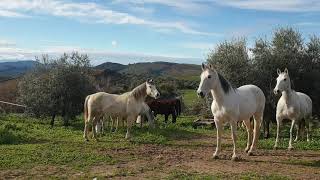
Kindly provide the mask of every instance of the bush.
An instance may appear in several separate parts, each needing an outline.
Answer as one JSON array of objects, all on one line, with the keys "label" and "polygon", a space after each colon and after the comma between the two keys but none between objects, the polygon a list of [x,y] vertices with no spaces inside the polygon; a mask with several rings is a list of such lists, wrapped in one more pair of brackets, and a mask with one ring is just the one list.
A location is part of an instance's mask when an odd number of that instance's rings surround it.
[{"label": "bush", "polygon": [[36,116],[52,116],[51,126],[53,126],[55,116],[60,114],[63,118],[64,124],[68,125],[70,119],[74,118],[78,114],[82,112],[83,108],[83,103],[86,96],[94,91],[93,78],[91,77],[90,62],[87,55],[81,55],[77,53],[73,53],[70,55],[64,54],[63,56],[57,59],[49,59],[47,55],[38,60],[40,63],[33,71],[23,77],[19,84],[19,101],[27,106],[27,112]]}]

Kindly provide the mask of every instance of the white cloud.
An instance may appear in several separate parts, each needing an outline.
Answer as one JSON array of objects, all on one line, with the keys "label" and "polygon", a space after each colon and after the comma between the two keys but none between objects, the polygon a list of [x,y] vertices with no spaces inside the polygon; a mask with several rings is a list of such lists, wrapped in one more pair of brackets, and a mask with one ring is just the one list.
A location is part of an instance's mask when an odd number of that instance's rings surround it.
[{"label": "white cloud", "polygon": [[164,22],[140,18],[133,15],[112,10],[104,6],[94,3],[84,3],[66,2],[54,0],[2,0],[0,3],[0,11],[8,11],[21,14],[26,16],[31,13],[36,14],[46,14],[54,16],[71,18],[79,21],[86,22],[94,23],[113,24],[123,24],[140,25],[149,27],[154,28],[171,29],[182,32],[188,34],[200,35],[209,36],[217,36],[221,35],[217,33],[205,32],[196,30],[192,28],[181,22]]},{"label": "white cloud", "polygon": [[236,8],[244,9],[263,10],[271,11],[290,12],[302,12],[319,11],[320,9],[320,1],[318,0],[266,0],[223,0],[225,1],[217,0],[213,0],[217,3],[224,6],[228,6]]},{"label": "white cloud", "polygon": [[180,10],[188,12],[197,13],[203,11],[206,9],[207,9],[207,5],[204,3],[208,2],[204,0],[115,0],[112,2],[116,3],[131,4],[135,6],[140,5],[138,6],[143,6],[149,4],[154,4],[161,5],[174,8]]},{"label": "white cloud", "polygon": [[320,26],[320,23],[316,22],[298,22],[300,23],[296,23],[295,25],[300,26],[311,26],[309,27],[313,26],[311,27]]},{"label": "white cloud", "polygon": [[115,62],[124,64],[140,62],[146,62],[161,61],[182,63],[185,62],[198,64],[201,63],[201,59],[193,57],[188,57],[181,55],[174,55],[152,54],[148,54],[133,52],[119,52],[104,50],[93,49],[77,47],[67,46],[49,46],[42,49],[35,50],[31,49],[13,48],[8,48],[0,47],[0,60],[12,61],[23,60],[34,60],[36,56],[40,58],[42,54],[47,54],[52,57],[58,57],[65,53],[69,53],[77,51],[78,53],[88,54],[90,58],[93,65],[97,65],[107,61]]},{"label": "white cloud", "polygon": [[16,46],[16,43],[14,42],[9,41],[5,40],[1,40],[0,38],[0,48],[3,47],[9,47]]},{"label": "white cloud", "polygon": [[4,17],[17,18],[24,18],[29,17],[29,16],[19,13],[11,11],[5,10],[1,10],[0,8],[0,17]]},{"label": "white cloud", "polygon": [[118,45],[117,41],[113,40],[111,43],[112,46],[115,47]]},{"label": "white cloud", "polygon": [[181,46],[185,48],[194,49],[205,50],[207,51],[213,49],[215,46],[215,44],[211,43],[203,43],[192,42],[188,43],[183,43]]}]

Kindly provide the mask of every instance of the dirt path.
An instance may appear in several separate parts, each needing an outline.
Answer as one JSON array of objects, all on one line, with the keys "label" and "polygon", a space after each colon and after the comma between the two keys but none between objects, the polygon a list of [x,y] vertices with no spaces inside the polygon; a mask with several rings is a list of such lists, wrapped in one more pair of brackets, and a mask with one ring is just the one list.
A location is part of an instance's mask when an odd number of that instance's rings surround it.
[{"label": "dirt path", "polygon": [[[168,176],[169,172],[177,171],[213,175],[222,175],[223,178],[225,174],[236,175],[252,172],[262,175],[273,175],[286,176],[293,179],[320,179],[320,152],[314,151],[307,151],[267,150],[261,150],[260,148],[254,156],[248,156],[239,149],[239,154],[242,159],[238,162],[232,162],[231,159],[232,152],[230,147],[225,147],[221,155],[220,159],[214,161],[211,157],[214,150],[214,145],[207,145],[191,146],[190,141],[182,141],[169,146],[155,145],[142,145],[138,148],[134,150],[116,150],[116,153],[110,152],[113,156],[125,157],[126,154],[130,154],[136,158],[127,160],[115,165],[101,166],[96,166],[91,169],[91,174],[98,176],[123,179],[123,178],[134,179],[148,178],[155,177],[160,179]],[[213,138],[205,138],[197,141],[203,141],[205,145],[209,141],[214,142]]]},{"label": "dirt path", "polygon": [[215,137],[204,136],[194,139],[174,141],[171,145],[163,145],[145,144],[137,145],[136,148],[126,148],[102,149],[98,152],[102,154],[107,154],[119,161],[113,165],[99,164],[89,167],[88,172],[83,172],[71,169],[67,166],[47,166],[35,167],[29,170],[8,170],[0,172],[0,179],[17,178],[32,178],[41,179],[50,176],[61,178],[70,178],[77,179],[80,177],[84,178],[113,179],[160,179],[165,178],[177,172],[189,174],[198,174],[211,175],[228,179],[237,179],[245,174],[250,177],[252,173],[260,175],[258,177],[274,175],[280,177],[287,177],[290,179],[320,179],[320,151],[301,151],[295,150],[291,151],[283,150],[268,150],[258,149],[255,155],[250,157],[245,154],[242,149],[238,148],[238,153],[241,157],[241,161],[235,162],[231,161],[232,149],[230,139],[224,140],[224,144],[227,144],[223,149],[220,159],[214,160],[211,157],[214,151],[215,145]]}]

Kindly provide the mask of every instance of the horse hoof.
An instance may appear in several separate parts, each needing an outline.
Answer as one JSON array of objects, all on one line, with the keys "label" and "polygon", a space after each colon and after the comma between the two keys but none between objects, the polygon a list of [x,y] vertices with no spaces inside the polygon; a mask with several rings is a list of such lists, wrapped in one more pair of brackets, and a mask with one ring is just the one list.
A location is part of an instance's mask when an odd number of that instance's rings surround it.
[{"label": "horse hoof", "polygon": [[218,159],[220,158],[216,155],[214,155],[213,154],[212,159]]},{"label": "horse hoof", "polygon": [[239,161],[241,159],[237,156],[232,156],[232,159],[230,160],[235,161]]},{"label": "horse hoof", "polygon": [[245,151],[245,153],[248,153],[249,152],[249,148],[246,148]]},{"label": "horse hoof", "polygon": [[253,156],[253,152],[252,151],[248,151],[248,156]]},{"label": "horse hoof", "polygon": [[274,146],[273,149],[276,150],[279,148],[276,146]]},{"label": "horse hoof", "polygon": [[294,150],[293,149],[292,145],[291,147],[288,147],[289,152],[290,151]]}]

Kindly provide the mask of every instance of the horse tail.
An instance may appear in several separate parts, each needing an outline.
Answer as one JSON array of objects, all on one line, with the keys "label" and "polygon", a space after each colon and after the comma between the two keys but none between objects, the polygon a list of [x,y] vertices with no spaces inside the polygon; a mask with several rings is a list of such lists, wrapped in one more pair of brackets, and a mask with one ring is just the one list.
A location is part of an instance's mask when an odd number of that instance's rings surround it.
[{"label": "horse tail", "polygon": [[88,101],[90,97],[90,95],[88,95],[85,100],[84,107],[84,120],[86,123],[88,116]]}]

